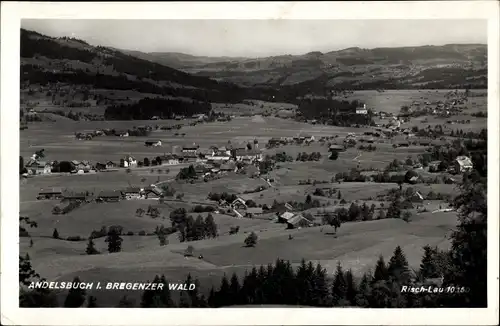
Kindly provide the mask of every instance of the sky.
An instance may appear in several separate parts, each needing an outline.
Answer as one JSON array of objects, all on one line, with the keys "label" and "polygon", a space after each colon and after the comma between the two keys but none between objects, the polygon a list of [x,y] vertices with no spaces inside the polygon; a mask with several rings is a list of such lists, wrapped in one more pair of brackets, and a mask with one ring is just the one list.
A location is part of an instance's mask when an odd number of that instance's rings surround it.
[{"label": "sky", "polygon": [[369,48],[474,43],[487,43],[487,20],[456,20],[444,19],[422,20],[245,20],[103,20],[27,19],[23,19],[20,27],[53,37],[69,36],[84,40],[91,44],[145,52],[178,52],[202,56],[258,57],[289,54],[296,55],[314,51],[328,52],[351,47]]}]

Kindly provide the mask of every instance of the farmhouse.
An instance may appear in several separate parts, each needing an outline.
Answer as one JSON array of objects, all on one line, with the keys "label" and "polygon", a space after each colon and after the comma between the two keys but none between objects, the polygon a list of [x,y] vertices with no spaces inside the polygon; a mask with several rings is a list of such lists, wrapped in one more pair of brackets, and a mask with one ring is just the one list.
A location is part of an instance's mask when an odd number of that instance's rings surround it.
[{"label": "farmhouse", "polygon": [[470,158],[466,156],[459,156],[455,159],[454,164],[454,169],[456,173],[461,173],[465,172],[470,171],[473,169],[473,164]]},{"label": "farmhouse", "polygon": [[329,146],[329,151],[332,152],[340,152],[345,151],[345,149],[343,145],[339,145],[333,144]]},{"label": "farmhouse", "polygon": [[160,158],[163,166],[164,165],[175,165],[179,164],[179,158],[175,155],[172,154],[168,155],[164,155],[161,157]]},{"label": "farmhouse", "polygon": [[220,171],[225,172],[235,172],[237,171],[237,167],[235,163],[233,162],[229,162],[225,164],[222,164],[220,167]]},{"label": "farmhouse", "polygon": [[59,199],[63,197],[62,190],[61,188],[53,188],[49,189],[42,189],[39,193],[37,197],[38,200],[43,199]]},{"label": "farmhouse", "polygon": [[118,202],[123,196],[123,194],[119,191],[101,191],[97,197],[97,201],[104,202]]},{"label": "farmhouse", "polygon": [[240,198],[236,198],[231,204],[232,208],[237,209],[247,209],[247,206],[244,200]]},{"label": "farmhouse", "polygon": [[198,146],[186,146],[182,148],[182,153],[187,153],[196,154],[198,150]]},{"label": "farmhouse", "polygon": [[123,161],[123,167],[127,168],[130,167],[136,167],[137,165],[137,161],[133,156],[129,155],[125,157]]},{"label": "farmhouse", "polygon": [[154,146],[154,147],[161,146],[162,146],[162,144],[161,140],[149,140],[145,141],[145,146],[149,147]]},{"label": "farmhouse", "polygon": [[255,216],[262,215],[263,213],[263,209],[260,207],[254,207],[250,208],[247,208],[245,215],[245,217],[253,218]]},{"label": "farmhouse", "polygon": [[150,186],[144,188],[144,194],[146,199],[157,199],[162,197],[162,191],[156,187]]},{"label": "farmhouse", "polygon": [[306,218],[301,214],[296,214],[291,218],[287,220],[287,228],[289,229],[293,229],[301,227],[305,227],[312,226],[312,221],[311,221]]},{"label": "farmhouse", "polygon": [[236,161],[261,161],[263,160],[263,156],[261,152],[257,150],[249,150],[239,149],[235,151],[235,157]]},{"label": "farmhouse", "polygon": [[141,189],[138,187],[127,187],[123,192],[126,198],[129,199],[136,199],[140,198],[141,194]]},{"label": "farmhouse", "polygon": [[52,164],[49,163],[44,161],[39,161],[31,159],[25,166],[28,171],[29,174],[47,174],[51,173],[52,168]]},{"label": "farmhouse", "polygon": [[87,194],[83,192],[74,192],[76,193],[65,194],[63,198],[64,200],[75,201],[82,201],[86,200],[87,196]]},{"label": "farmhouse", "polygon": [[278,216],[278,222],[281,223],[286,223],[296,214],[289,212],[285,212]]},{"label": "farmhouse", "polygon": [[115,167],[118,165],[113,162],[112,161],[108,161],[106,164],[106,169],[110,169],[117,168]]},{"label": "farmhouse", "polygon": [[366,115],[368,112],[367,107],[366,109],[366,104],[362,104],[364,105],[361,107],[356,108],[356,114]]}]

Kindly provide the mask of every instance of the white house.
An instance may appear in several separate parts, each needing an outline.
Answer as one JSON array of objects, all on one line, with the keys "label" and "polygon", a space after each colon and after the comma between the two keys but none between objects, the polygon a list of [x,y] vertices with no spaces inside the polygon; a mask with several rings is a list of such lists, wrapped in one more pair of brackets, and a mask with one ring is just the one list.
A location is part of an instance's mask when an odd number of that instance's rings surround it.
[{"label": "white house", "polygon": [[137,165],[137,160],[133,157],[130,155],[129,155],[125,157],[124,162],[124,166],[122,166],[126,168],[131,167],[136,167]]},{"label": "white house", "polygon": [[470,158],[466,156],[458,156],[455,160],[454,164],[455,172],[457,173],[461,173],[469,171],[473,169],[473,164]]},{"label": "white house", "polygon": [[178,165],[179,163],[179,158],[173,155],[163,155],[165,156],[161,157],[162,163],[162,165]]},{"label": "white house", "polygon": [[240,150],[240,149],[235,151],[235,157],[237,161],[261,161],[263,160],[263,156],[262,152],[255,150]]},{"label": "white house", "polygon": [[363,104],[363,106],[358,108],[356,108],[356,114],[361,114],[365,115],[369,112],[368,111],[366,107],[366,104]]},{"label": "white house", "polygon": [[187,153],[196,154],[198,150],[198,146],[187,146],[182,148],[182,153]]}]

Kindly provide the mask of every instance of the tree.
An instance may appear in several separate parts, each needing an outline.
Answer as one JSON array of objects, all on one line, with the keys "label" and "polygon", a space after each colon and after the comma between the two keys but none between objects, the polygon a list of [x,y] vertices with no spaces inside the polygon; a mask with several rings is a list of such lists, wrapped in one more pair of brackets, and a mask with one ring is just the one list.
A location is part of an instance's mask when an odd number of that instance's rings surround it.
[{"label": "tree", "polygon": [[412,215],[413,214],[409,211],[407,210],[403,212],[403,214],[402,218],[405,222],[409,223],[411,219]]},{"label": "tree", "polygon": [[358,291],[356,283],[354,279],[353,274],[351,269],[349,269],[349,270],[345,272],[346,290],[346,297],[347,301],[353,306],[356,306],[356,297],[358,293]]},{"label": "tree", "polygon": [[311,195],[308,194],[306,197],[305,203],[306,205],[310,205],[312,201],[312,199]]},{"label": "tree", "polygon": [[369,307],[370,303],[371,292],[370,281],[373,278],[368,273],[364,273],[360,283],[358,291],[355,298],[355,305],[359,307]]},{"label": "tree", "polygon": [[167,239],[165,233],[162,231],[161,231],[157,233],[157,236],[159,240],[160,244],[160,246],[165,246],[167,243]]},{"label": "tree", "polygon": [[337,194],[337,198],[338,200],[342,199],[341,191],[339,190]]},{"label": "tree", "polygon": [[115,230],[110,230],[107,237],[105,241],[106,242],[108,243],[108,252],[111,253],[120,252],[121,250],[121,245],[123,241],[123,240],[120,236],[119,232]]},{"label": "tree", "polygon": [[100,254],[100,253],[95,247],[95,245],[92,238],[89,238],[88,243],[86,250],[86,252],[89,256],[90,255]]},{"label": "tree", "polygon": [[342,268],[340,262],[338,262],[334,278],[332,290],[332,298],[333,306],[344,306],[348,304],[346,300],[347,300],[347,286],[344,273]]},{"label": "tree", "polygon": [[51,236],[55,239],[60,239],[60,237],[57,229],[56,228],[53,230],[53,235]]},{"label": "tree", "polygon": [[335,214],[328,212],[323,217],[323,223],[325,223],[335,228],[335,234],[337,231],[337,227],[338,229],[341,225],[341,222],[339,216],[336,214]]},{"label": "tree", "polygon": [[121,297],[117,306],[119,308],[131,308],[135,307],[135,301],[132,299],[131,299],[127,297],[129,296],[125,295]]},{"label": "tree", "polygon": [[387,266],[384,260],[383,256],[379,256],[379,258],[376,264],[376,265],[372,280],[372,284],[378,281],[385,281],[389,279],[389,274],[387,268]]},{"label": "tree", "polygon": [[150,166],[150,162],[149,158],[145,157],[147,158],[144,158],[143,163],[144,166]]},{"label": "tree", "polygon": [[[76,287],[78,288],[71,288],[69,291],[64,303],[64,307],[73,308],[77,308],[82,306],[85,301],[86,295],[86,291],[87,290]],[[73,280],[73,284],[80,284],[81,282],[79,278],[75,277]]]},{"label": "tree", "polygon": [[332,151],[331,155],[329,157],[330,160],[337,160],[339,156],[338,152],[336,151]]},{"label": "tree", "polygon": [[391,278],[397,282],[401,284],[409,281],[410,277],[409,272],[408,262],[404,253],[401,247],[397,246],[394,251],[393,255],[390,260],[388,266],[388,273]]},{"label": "tree", "polygon": [[230,280],[229,293],[229,300],[230,298],[232,304],[239,304],[241,303],[241,299],[240,295],[241,287],[237,276],[236,273],[233,273]]},{"label": "tree", "polygon": [[244,242],[246,247],[254,247],[256,245],[258,238],[258,236],[253,232],[251,232],[247,238],[246,238]]},{"label": "tree", "polygon": [[248,150],[252,150],[252,144],[251,143],[247,143],[247,146],[246,146]]},{"label": "tree", "polygon": [[437,257],[438,251],[437,247],[432,247],[427,244],[424,248],[424,254],[422,258],[419,271],[420,275],[423,279],[435,278],[440,277],[437,263],[436,259]]},{"label": "tree", "polygon": [[485,179],[473,180],[466,180],[461,187],[461,193],[453,200],[452,205],[459,211],[458,224],[456,230],[452,234],[452,246],[450,251],[451,259],[451,265],[444,276],[443,286],[449,286],[454,285],[467,288],[470,290],[460,295],[451,296],[447,303],[454,307],[487,307],[487,301],[487,195],[487,191]]},{"label": "tree", "polygon": [[398,195],[396,195],[392,202],[387,211],[387,218],[400,218],[401,216],[401,203],[400,196]]},{"label": "tree", "polygon": [[230,300],[230,284],[227,278],[226,274],[224,274],[223,279],[222,277],[221,284],[219,290],[216,295],[216,307],[222,307],[231,305],[232,303]]},{"label": "tree", "polygon": [[217,225],[211,213],[209,213],[205,219],[204,223],[205,231],[205,235],[208,237],[215,238],[217,235],[218,234],[217,229]]}]

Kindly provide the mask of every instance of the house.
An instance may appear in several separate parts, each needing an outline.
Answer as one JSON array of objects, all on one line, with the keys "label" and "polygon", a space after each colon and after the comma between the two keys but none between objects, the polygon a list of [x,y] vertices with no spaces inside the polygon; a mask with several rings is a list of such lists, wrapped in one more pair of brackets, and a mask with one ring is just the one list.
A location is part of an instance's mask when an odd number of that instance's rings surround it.
[{"label": "house", "polygon": [[123,192],[123,193],[127,200],[128,199],[137,199],[141,197],[141,189],[138,187],[127,187]]},{"label": "house", "polygon": [[196,162],[197,161],[199,157],[194,153],[184,153],[180,156],[179,161],[179,162],[186,163],[192,162]]},{"label": "house", "polygon": [[455,159],[454,164],[454,169],[456,173],[461,173],[471,171],[473,168],[473,164],[470,158],[466,156],[459,156]]},{"label": "house", "polygon": [[123,163],[123,167],[127,168],[132,167],[136,167],[137,165],[137,161],[133,156],[129,155],[125,157]]},{"label": "house", "polygon": [[194,169],[195,171],[198,176],[203,176],[211,170],[205,166],[201,164],[199,164],[194,167]]},{"label": "house", "polygon": [[149,147],[153,146],[154,147],[162,146],[162,144],[161,140],[146,140],[145,142],[145,146]]},{"label": "house", "polygon": [[287,220],[287,228],[289,229],[293,229],[301,227],[305,227],[312,226],[312,221],[309,220],[299,213],[299,214],[294,215],[293,217]]},{"label": "house", "polygon": [[158,199],[162,197],[163,197],[163,192],[158,187],[148,186],[149,187],[145,187],[143,192],[146,199]]},{"label": "house", "polygon": [[44,161],[40,161],[31,159],[25,166],[28,171],[29,174],[34,174],[32,175],[39,174],[50,174],[52,170],[52,164]]},{"label": "house", "polygon": [[285,212],[278,216],[278,222],[281,223],[286,223],[296,214],[289,212]]},{"label": "house", "polygon": [[237,162],[238,161],[261,161],[263,160],[263,156],[261,151],[255,150],[245,150],[239,149],[235,151],[235,155],[234,156]]},{"label": "house", "polygon": [[293,211],[294,209],[289,203],[285,203],[284,205],[285,209],[290,210],[288,211]]},{"label": "house", "polygon": [[182,148],[182,153],[187,153],[196,154],[198,150],[198,146],[187,146]]},{"label": "house", "polygon": [[227,162],[229,163],[223,164],[220,167],[220,171],[223,172],[235,172],[237,171],[237,167],[235,163],[233,162]]},{"label": "house", "polygon": [[356,114],[360,114],[365,115],[369,112],[368,111],[366,107],[366,104],[362,104],[364,105],[361,107],[356,108]]},{"label": "house", "polygon": [[161,158],[162,165],[178,165],[179,163],[179,158],[175,155],[165,155],[159,158]]},{"label": "house", "polygon": [[117,164],[113,163],[115,162],[109,161],[107,162],[106,163],[106,169],[111,169],[116,168]]},{"label": "house", "polygon": [[298,138],[300,141],[311,142],[315,140],[315,137],[311,135],[307,134],[300,134],[298,137]]},{"label": "house", "polygon": [[118,202],[123,196],[122,192],[120,191],[101,191],[97,197],[97,199],[95,200],[102,202]]},{"label": "house", "polygon": [[247,209],[247,206],[244,200],[240,198],[236,198],[231,204],[231,206],[235,209]]},{"label": "house", "polygon": [[332,152],[340,152],[345,151],[345,147],[342,145],[333,144],[329,146],[329,151]]},{"label": "house", "polygon": [[260,207],[250,207],[252,208],[247,208],[246,213],[245,211],[245,216],[251,218],[255,216],[262,215],[263,213],[263,209]]},{"label": "house", "polygon": [[72,201],[82,201],[86,200],[87,196],[87,193],[83,192],[76,192],[74,193],[70,193],[66,194],[63,196],[63,200]]},{"label": "house", "polygon": [[62,190],[61,188],[51,188],[49,189],[43,189],[38,193],[37,200],[46,199],[59,199],[63,197]]}]

